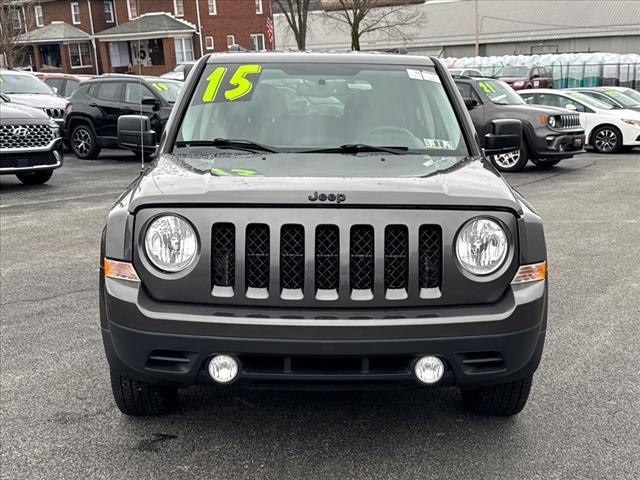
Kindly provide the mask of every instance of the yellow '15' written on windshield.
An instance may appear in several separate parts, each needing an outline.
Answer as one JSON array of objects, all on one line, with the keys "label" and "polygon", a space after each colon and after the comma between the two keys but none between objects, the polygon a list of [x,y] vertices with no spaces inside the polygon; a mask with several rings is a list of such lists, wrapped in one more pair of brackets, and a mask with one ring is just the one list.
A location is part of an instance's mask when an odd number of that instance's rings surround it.
[{"label": "yellow '15' written on windshield", "polygon": [[214,69],[207,77],[207,84],[201,100],[205,103],[220,101],[233,101],[241,99],[249,99],[254,87],[254,83],[258,81],[258,76],[262,70],[261,65],[251,64],[239,65],[228,81],[232,88],[226,89],[222,95],[220,88],[228,72],[228,67],[220,66]]}]

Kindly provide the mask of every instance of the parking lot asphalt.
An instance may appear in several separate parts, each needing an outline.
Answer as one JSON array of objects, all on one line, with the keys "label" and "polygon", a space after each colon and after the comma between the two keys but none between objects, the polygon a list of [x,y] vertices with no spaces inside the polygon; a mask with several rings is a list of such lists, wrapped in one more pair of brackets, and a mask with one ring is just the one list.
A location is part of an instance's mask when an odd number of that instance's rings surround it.
[{"label": "parking lot asphalt", "polygon": [[546,350],[526,410],[511,419],[482,418],[463,411],[456,389],[416,391],[329,393],[231,391],[198,387],[181,392],[179,412],[162,418],[138,419],[123,417],[113,403],[98,321],[98,288],[99,239],[106,213],[122,189],[135,178],[140,165],[129,155],[111,151],[94,162],[69,158],[46,186],[24,187],[13,177],[0,177],[0,407],[1,479],[193,479],[375,478],[394,479],[640,479],[640,151],[610,156],[585,154],[544,172],[532,167],[507,179],[534,204],[544,219],[549,252],[551,292]]}]

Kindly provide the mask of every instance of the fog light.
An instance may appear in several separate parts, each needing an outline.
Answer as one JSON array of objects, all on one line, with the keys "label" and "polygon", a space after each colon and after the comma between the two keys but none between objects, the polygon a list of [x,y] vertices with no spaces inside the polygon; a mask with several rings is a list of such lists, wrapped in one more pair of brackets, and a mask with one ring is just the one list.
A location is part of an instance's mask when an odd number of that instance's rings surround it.
[{"label": "fog light", "polygon": [[208,370],[209,374],[213,380],[219,383],[228,383],[234,380],[238,374],[239,368],[237,360],[228,355],[217,355],[211,359],[208,366]]},{"label": "fog light", "polygon": [[417,379],[424,384],[433,384],[437,382],[442,378],[445,369],[444,364],[439,358],[431,355],[421,357],[414,365],[414,372]]}]

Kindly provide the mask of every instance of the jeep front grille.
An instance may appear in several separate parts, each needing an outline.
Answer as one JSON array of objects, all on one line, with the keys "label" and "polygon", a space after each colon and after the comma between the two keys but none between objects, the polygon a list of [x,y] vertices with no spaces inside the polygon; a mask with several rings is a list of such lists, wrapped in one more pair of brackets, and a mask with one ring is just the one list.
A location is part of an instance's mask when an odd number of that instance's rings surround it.
[{"label": "jeep front grille", "polygon": [[576,114],[564,114],[560,116],[560,123],[559,127],[563,129],[574,129],[581,128],[580,117]]},{"label": "jeep front grille", "polygon": [[64,116],[65,109],[63,108],[58,108],[46,107],[41,109],[50,117],[54,119],[62,119]]},{"label": "jeep front grille", "polygon": [[[341,298],[353,300],[371,300],[377,295],[386,300],[399,300],[408,298],[411,288],[415,289],[414,296],[421,298],[434,298],[438,296],[442,278],[442,229],[436,225],[421,225],[417,228],[399,224],[388,225],[379,229],[369,225],[353,225],[342,231],[338,225],[319,224],[306,231],[302,224],[285,224],[277,227],[259,223],[248,223],[244,229],[244,242],[239,242],[240,232],[236,233],[236,227],[229,223],[216,223],[212,230],[212,296],[257,299],[276,296],[284,300],[302,300],[309,294],[317,300],[337,300]],[[236,278],[236,255],[244,259],[244,278]],[[412,257],[419,267],[409,268]],[[380,263],[376,263],[376,249],[379,253]],[[378,286],[376,275],[382,276]]]},{"label": "jeep front grille", "polygon": [[22,149],[26,150],[36,148],[46,147],[54,140],[52,128],[47,124],[29,125],[0,125],[0,148],[5,149]]}]

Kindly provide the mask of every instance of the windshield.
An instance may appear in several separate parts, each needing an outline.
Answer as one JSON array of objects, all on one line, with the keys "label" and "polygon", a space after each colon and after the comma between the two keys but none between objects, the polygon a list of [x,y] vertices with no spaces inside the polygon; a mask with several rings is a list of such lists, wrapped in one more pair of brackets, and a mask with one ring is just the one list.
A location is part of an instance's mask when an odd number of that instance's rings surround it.
[{"label": "windshield", "polygon": [[522,105],[526,104],[522,97],[515,92],[516,91],[504,82],[497,80],[483,80],[478,82],[479,88],[488,96],[492,103],[500,105]]},{"label": "windshield", "polygon": [[592,97],[590,97],[580,92],[573,91],[571,92],[567,92],[567,95],[590,106],[600,109],[605,110],[610,110],[614,108],[613,106],[606,103],[600,101]]},{"label": "windshield", "polygon": [[603,92],[607,97],[612,99],[625,107],[635,107],[639,106],[639,102],[631,98],[625,93],[624,94],[618,91],[614,90],[607,90]]},{"label": "windshield", "polygon": [[158,94],[164,98],[167,102],[171,103],[175,103],[180,93],[181,89],[183,85],[182,82],[177,82],[171,81],[164,79],[159,80],[154,80],[150,82],[152,86]]},{"label": "windshield", "polygon": [[622,92],[624,95],[634,100],[638,103],[640,104],[640,92],[637,91],[632,89],[624,89]]},{"label": "windshield", "polygon": [[[347,155],[364,154],[366,145],[366,155],[381,155],[379,147],[394,147],[383,154],[421,155],[421,165],[425,155],[466,157],[468,153],[459,125],[443,87],[432,67],[412,68],[384,65],[310,63],[288,63],[284,64],[247,64],[209,65],[202,75],[178,132],[178,148],[204,147],[208,141],[210,149],[224,148],[269,149],[273,153],[327,153],[329,149]],[[242,144],[227,142],[221,140],[243,140]],[[349,161],[343,161],[344,170],[349,170]]]},{"label": "windshield", "polygon": [[42,81],[31,75],[21,75],[2,73],[0,75],[0,92],[6,94],[38,94],[55,95],[54,91],[46,84]]},{"label": "windshield", "polygon": [[529,67],[525,66],[510,66],[508,67],[504,67],[497,71],[495,76],[500,77],[525,77],[528,75]]}]

